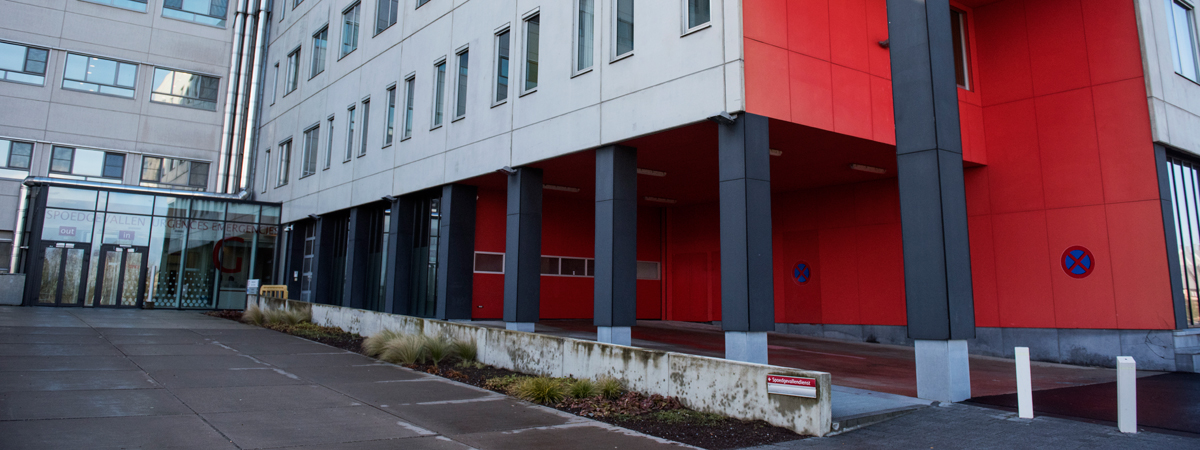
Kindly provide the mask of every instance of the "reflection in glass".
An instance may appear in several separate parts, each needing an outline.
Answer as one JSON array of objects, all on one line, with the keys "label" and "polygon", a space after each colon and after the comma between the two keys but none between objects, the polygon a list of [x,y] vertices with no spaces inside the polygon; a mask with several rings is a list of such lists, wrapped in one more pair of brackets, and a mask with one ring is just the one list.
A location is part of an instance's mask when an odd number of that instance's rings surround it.
[{"label": "reflection in glass", "polygon": [[154,196],[115,192],[110,192],[108,198],[106,212],[115,213],[141,214],[146,215],[150,214],[153,208]]},{"label": "reflection in glass", "polygon": [[97,194],[96,191],[65,188],[59,187],[50,187],[47,199],[47,207],[91,210],[95,210]]},{"label": "reflection in glass", "polygon": [[121,298],[121,306],[136,306],[138,300],[139,280],[143,265],[143,253],[137,252],[128,252],[126,255],[124,276],[122,281]]},{"label": "reflection in glass", "polygon": [[63,249],[55,247],[49,247],[45,251],[43,267],[38,302],[52,304],[56,302],[57,290],[59,282],[62,254]]},{"label": "reflection in glass", "polygon": [[104,251],[103,274],[101,278],[102,287],[101,292],[100,305],[107,306],[113,306],[117,304],[118,287],[121,264],[121,259],[123,252],[119,250]]},{"label": "reflection in glass", "polygon": [[63,284],[62,289],[62,303],[67,304],[79,304],[79,293],[80,283],[82,276],[85,254],[84,249],[67,249],[66,254],[64,272],[62,279]]},{"label": "reflection in glass", "polygon": [[192,221],[183,258],[183,269],[181,274],[179,298],[181,308],[199,308],[210,309],[215,307],[213,300],[214,277],[216,270],[213,259],[215,246],[222,236],[223,226],[222,222]]}]

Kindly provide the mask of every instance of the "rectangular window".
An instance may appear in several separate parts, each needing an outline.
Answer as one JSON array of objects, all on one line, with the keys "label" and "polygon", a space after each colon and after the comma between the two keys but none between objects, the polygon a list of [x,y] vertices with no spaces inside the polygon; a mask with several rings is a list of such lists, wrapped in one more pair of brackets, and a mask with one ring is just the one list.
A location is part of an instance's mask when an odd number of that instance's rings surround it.
[{"label": "rectangular window", "polygon": [[154,80],[152,86],[151,101],[200,109],[215,111],[218,97],[219,83],[218,78],[161,68],[155,68]]},{"label": "rectangular window", "polygon": [[956,81],[958,86],[964,89],[970,90],[969,51],[968,29],[967,24],[967,17],[965,13],[951,8],[952,34]]},{"label": "rectangular window", "polygon": [[324,26],[321,30],[314,34],[312,38],[313,42],[312,57],[310,75],[310,79],[321,73],[325,70],[325,63],[327,44],[328,26]]},{"label": "rectangular window", "polygon": [[370,99],[362,100],[362,105],[361,134],[361,143],[358,155],[360,157],[365,155],[367,151],[367,144],[369,135],[368,131],[369,125]]},{"label": "rectangular window", "polygon": [[204,190],[207,186],[209,167],[209,163],[159,157],[144,156],[140,182],[141,186],[169,188],[190,188]]},{"label": "rectangular window", "polygon": [[545,275],[559,275],[559,258],[555,257],[548,257],[542,256],[540,262],[541,260],[541,265],[540,274]]},{"label": "rectangular window", "polygon": [[575,72],[581,72],[591,68],[593,64],[594,32],[595,19],[594,0],[577,0],[576,29]]},{"label": "rectangular window", "polygon": [[402,139],[407,139],[412,136],[413,122],[414,99],[415,85],[415,77],[410,77],[405,80],[405,98],[404,125]]},{"label": "rectangular window", "polygon": [[710,22],[711,18],[710,5],[711,0],[685,0],[687,17],[686,27],[685,31],[689,31],[701,26]]},{"label": "rectangular window", "polygon": [[107,152],[100,150],[67,147],[63,146],[54,146],[52,150],[50,169],[51,173],[64,175],[68,178],[113,182],[119,182],[123,175],[125,155],[120,153]]},{"label": "rectangular window", "polygon": [[614,0],[614,58],[618,57],[631,53],[634,49],[634,0]]},{"label": "rectangular window", "polygon": [[265,152],[265,158],[263,159],[264,163],[262,181],[263,179],[262,189],[262,193],[266,193],[268,189],[269,180],[270,160],[271,154],[269,148]]},{"label": "rectangular window", "polygon": [[660,280],[660,266],[658,262],[637,261],[637,279],[642,280]]},{"label": "rectangular window", "polygon": [[1174,70],[1179,74],[1193,81],[1199,82],[1200,66],[1198,67],[1197,42],[1194,11],[1191,5],[1177,0],[1164,0],[1167,7],[1167,12],[1170,46],[1173,59]]},{"label": "rectangular window", "polygon": [[23,170],[27,171],[30,167],[33,146],[33,142],[13,141],[0,139],[0,164],[3,164],[6,169]]},{"label": "rectangular window", "polygon": [[433,127],[441,126],[443,122],[444,104],[444,98],[446,71],[446,61],[443,60],[435,64],[435,88],[433,114]]},{"label": "rectangular window", "polygon": [[479,273],[495,273],[500,274],[504,273],[504,268],[505,254],[501,253],[493,253],[475,252],[474,272]]},{"label": "rectangular window", "polygon": [[375,35],[378,34],[396,23],[398,15],[398,4],[399,0],[377,0]]},{"label": "rectangular window", "polygon": [[1168,152],[1166,156],[1171,195],[1174,223],[1166,226],[1174,229],[1176,241],[1176,248],[1171,250],[1178,262],[1182,273],[1182,292],[1178,292],[1185,303],[1187,323],[1192,327],[1200,326],[1200,286],[1200,164],[1194,158]]},{"label": "rectangular window", "polygon": [[345,56],[357,49],[358,44],[360,3],[356,3],[342,12],[343,19],[342,34],[341,57]]},{"label": "rectangular window", "polygon": [[108,5],[120,8],[141,12],[146,12],[147,2],[146,0],[84,0],[88,2]]},{"label": "rectangular window", "polygon": [[416,0],[416,8],[418,8],[429,2],[431,0]]},{"label": "rectangular window", "polygon": [[387,88],[387,112],[384,142],[384,146],[392,144],[394,135],[394,128],[396,92],[396,86],[394,85]]},{"label": "rectangular window", "polygon": [[0,42],[0,80],[39,85],[44,85],[46,64],[49,50],[39,48]]},{"label": "rectangular window", "polygon": [[509,60],[510,33],[508,29],[496,35],[496,52],[497,56],[495,92],[493,104],[497,104],[506,100],[508,96]]},{"label": "rectangular window", "polygon": [[529,91],[537,88],[538,82],[539,46],[540,36],[540,13],[525,20],[525,54],[524,91]]},{"label": "rectangular window", "polygon": [[294,0],[293,7],[294,10],[297,7],[301,4],[303,0]]},{"label": "rectangular window", "polygon": [[331,165],[333,147],[334,143],[334,117],[330,116],[327,120],[327,145],[324,164],[324,169],[329,169]]},{"label": "rectangular window", "polygon": [[300,47],[291,52],[288,56],[285,79],[285,96],[289,93],[293,92],[298,86],[298,74],[300,67]]},{"label": "rectangular window", "polygon": [[290,153],[292,142],[290,139],[280,144],[279,164],[276,188],[288,184],[290,167]]},{"label": "rectangular window", "polygon": [[227,0],[164,0],[162,16],[166,17],[183,20],[219,27],[225,27],[227,12]]},{"label": "rectangular window", "polygon": [[304,131],[304,137],[302,159],[302,173],[300,179],[316,173],[317,157],[317,150],[319,143],[319,126],[314,126]]},{"label": "rectangular window", "polygon": [[347,162],[351,160],[355,141],[356,109],[354,106],[349,107],[347,112],[348,116],[347,135],[346,145],[345,149],[344,162]]},{"label": "rectangular window", "polygon": [[68,54],[66,67],[64,73],[63,88],[117,96],[127,98],[134,98],[138,66],[134,64],[94,57],[72,54]]},{"label": "rectangular window", "polygon": [[463,51],[457,55],[458,61],[458,79],[456,89],[455,119],[464,117],[466,113],[467,93],[468,70],[469,52]]},{"label": "rectangular window", "polygon": [[278,95],[277,87],[279,78],[280,64],[276,62],[273,68],[273,73],[271,89],[271,105],[275,105]]}]

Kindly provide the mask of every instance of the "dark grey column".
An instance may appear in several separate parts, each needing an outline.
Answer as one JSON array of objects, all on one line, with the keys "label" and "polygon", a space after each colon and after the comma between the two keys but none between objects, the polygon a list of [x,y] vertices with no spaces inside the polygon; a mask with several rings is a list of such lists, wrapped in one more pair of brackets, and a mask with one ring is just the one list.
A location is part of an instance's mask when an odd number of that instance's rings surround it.
[{"label": "dark grey column", "polygon": [[722,320],[722,327],[726,334],[726,358],[767,364],[766,332],[775,330],[774,312],[770,185],[769,125],[766,117],[748,113],[739,115],[732,124],[718,124],[719,138],[719,178]]},{"label": "dark grey column", "polygon": [[597,327],[597,341],[624,345],[631,345],[631,327],[636,325],[637,228],[637,152],[635,148],[620,146],[607,146],[596,150],[595,258],[594,291],[594,323]]},{"label": "dark grey column", "polygon": [[504,320],[509,329],[532,332],[539,317],[540,298],[541,234],[543,178],[542,170],[534,168],[521,168],[508,177],[507,200],[505,278],[504,297]]},{"label": "dark grey column", "polygon": [[1161,208],[1164,226],[1164,234],[1175,321],[1176,329],[1184,330],[1189,328],[1186,307],[1186,299],[1183,294],[1182,268],[1180,264],[1178,241],[1176,234],[1177,220],[1172,198],[1170,174],[1171,166],[1167,160],[1166,147],[1160,144],[1154,145]]},{"label": "dark grey column", "polygon": [[341,224],[336,215],[327,219],[323,217],[316,221],[315,240],[312,260],[314,265],[312,272],[311,290],[313,303],[332,304],[339,292],[335,290],[336,283],[333,282],[332,276],[336,273],[334,261],[334,249],[336,238],[336,228]]},{"label": "dark grey column", "polygon": [[411,196],[403,196],[392,201],[389,240],[387,244],[388,266],[385,283],[385,312],[395,314],[405,314],[409,312],[411,293],[411,272],[414,226],[414,216],[415,206]]},{"label": "dark grey column", "polygon": [[363,207],[351,208],[347,233],[347,245],[345,266],[345,282],[343,287],[342,306],[361,309],[364,307],[365,293],[370,263],[369,259],[368,244],[372,214]]},{"label": "dark grey column", "polygon": [[970,397],[969,370],[965,340],[975,337],[968,231],[966,211],[950,11],[948,0],[887,0],[890,41],[905,272],[908,332],[915,341],[919,397],[943,401],[960,401]]},{"label": "dark grey column", "polygon": [[292,299],[300,299],[301,288],[302,284],[301,279],[303,271],[304,247],[305,229],[308,223],[302,222],[295,222],[289,225],[293,229],[288,232],[287,247],[285,256],[286,260],[285,268],[282,279],[280,284],[286,284],[288,287],[288,297]]},{"label": "dark grey column", "polygon": [[475,227],[477,188],[469,185],[451,184],[443,187],[440,205],[437,278],[437,302],[435,318],[442,320],[471,320],[472,312],[473,272],[475,240]]}]

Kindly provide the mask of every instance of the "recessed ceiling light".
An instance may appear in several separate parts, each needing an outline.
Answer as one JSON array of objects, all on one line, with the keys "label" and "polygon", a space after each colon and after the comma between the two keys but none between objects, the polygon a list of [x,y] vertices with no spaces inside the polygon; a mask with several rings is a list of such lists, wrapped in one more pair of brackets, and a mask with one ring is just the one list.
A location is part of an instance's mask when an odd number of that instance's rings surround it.
[{"label": "recessed ceiling light", "polygon": [[644,200],[652,202],[665,203],[669,204],[673,204],[677,203],[677,200],[668,198],[654,197],[646,196],[648,197],[644,197]]},{"label": "recessed ceiling light", "polygon": [[637,173],[641,175],[653,176],[658,177],[664,177],[668,174],[666,172],[657,170],[642,168],[637,168]]},{"label": "recessed ceiling light", "polygon": [[876,167],[859,164],[850,164],[850,169],[858,171],[876,174],[886,174],[887,170],[883,168]]},{"label": "recessed ceiling light", "polygon": [[567,192],[576,193],[580,192],[580,188],[575,187],[563,186],[555,185],[543,184],[543,189],[547,190]]}]

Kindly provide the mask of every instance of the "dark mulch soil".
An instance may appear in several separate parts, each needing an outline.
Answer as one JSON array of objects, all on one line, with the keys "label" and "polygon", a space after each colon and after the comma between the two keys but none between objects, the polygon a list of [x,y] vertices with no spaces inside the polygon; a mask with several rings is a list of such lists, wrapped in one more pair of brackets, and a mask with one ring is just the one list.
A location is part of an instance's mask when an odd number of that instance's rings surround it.
[{"label": "dark mulch soil", "polygon": [[[787,429],[770,425],[763,421],[744,421],[712,414],[699,413],[682,407],[677,400],[656,395],[649,397],[631,392],[616,400],[591,399],[587,400],[566,400],[556,405],[545,405],[567,412],[654,436],[712,450],[722,450],[771,444],[806,438]],[[458,364],[452,360],[435,366],[431,364],[404,365],[410,369],[435,375],[509,395],[504,389],[488,385],[488,380],[513,376],[524,377],[529,375],[491,366]],[[299,325],[263,325],[268,328],[316,341],[361,354],[363,338],[356,334],[347,333],[337,328],[322,327],[306,323]],[[236,321],[241,319],[241,311],[213,311],[204,314]]]}]

